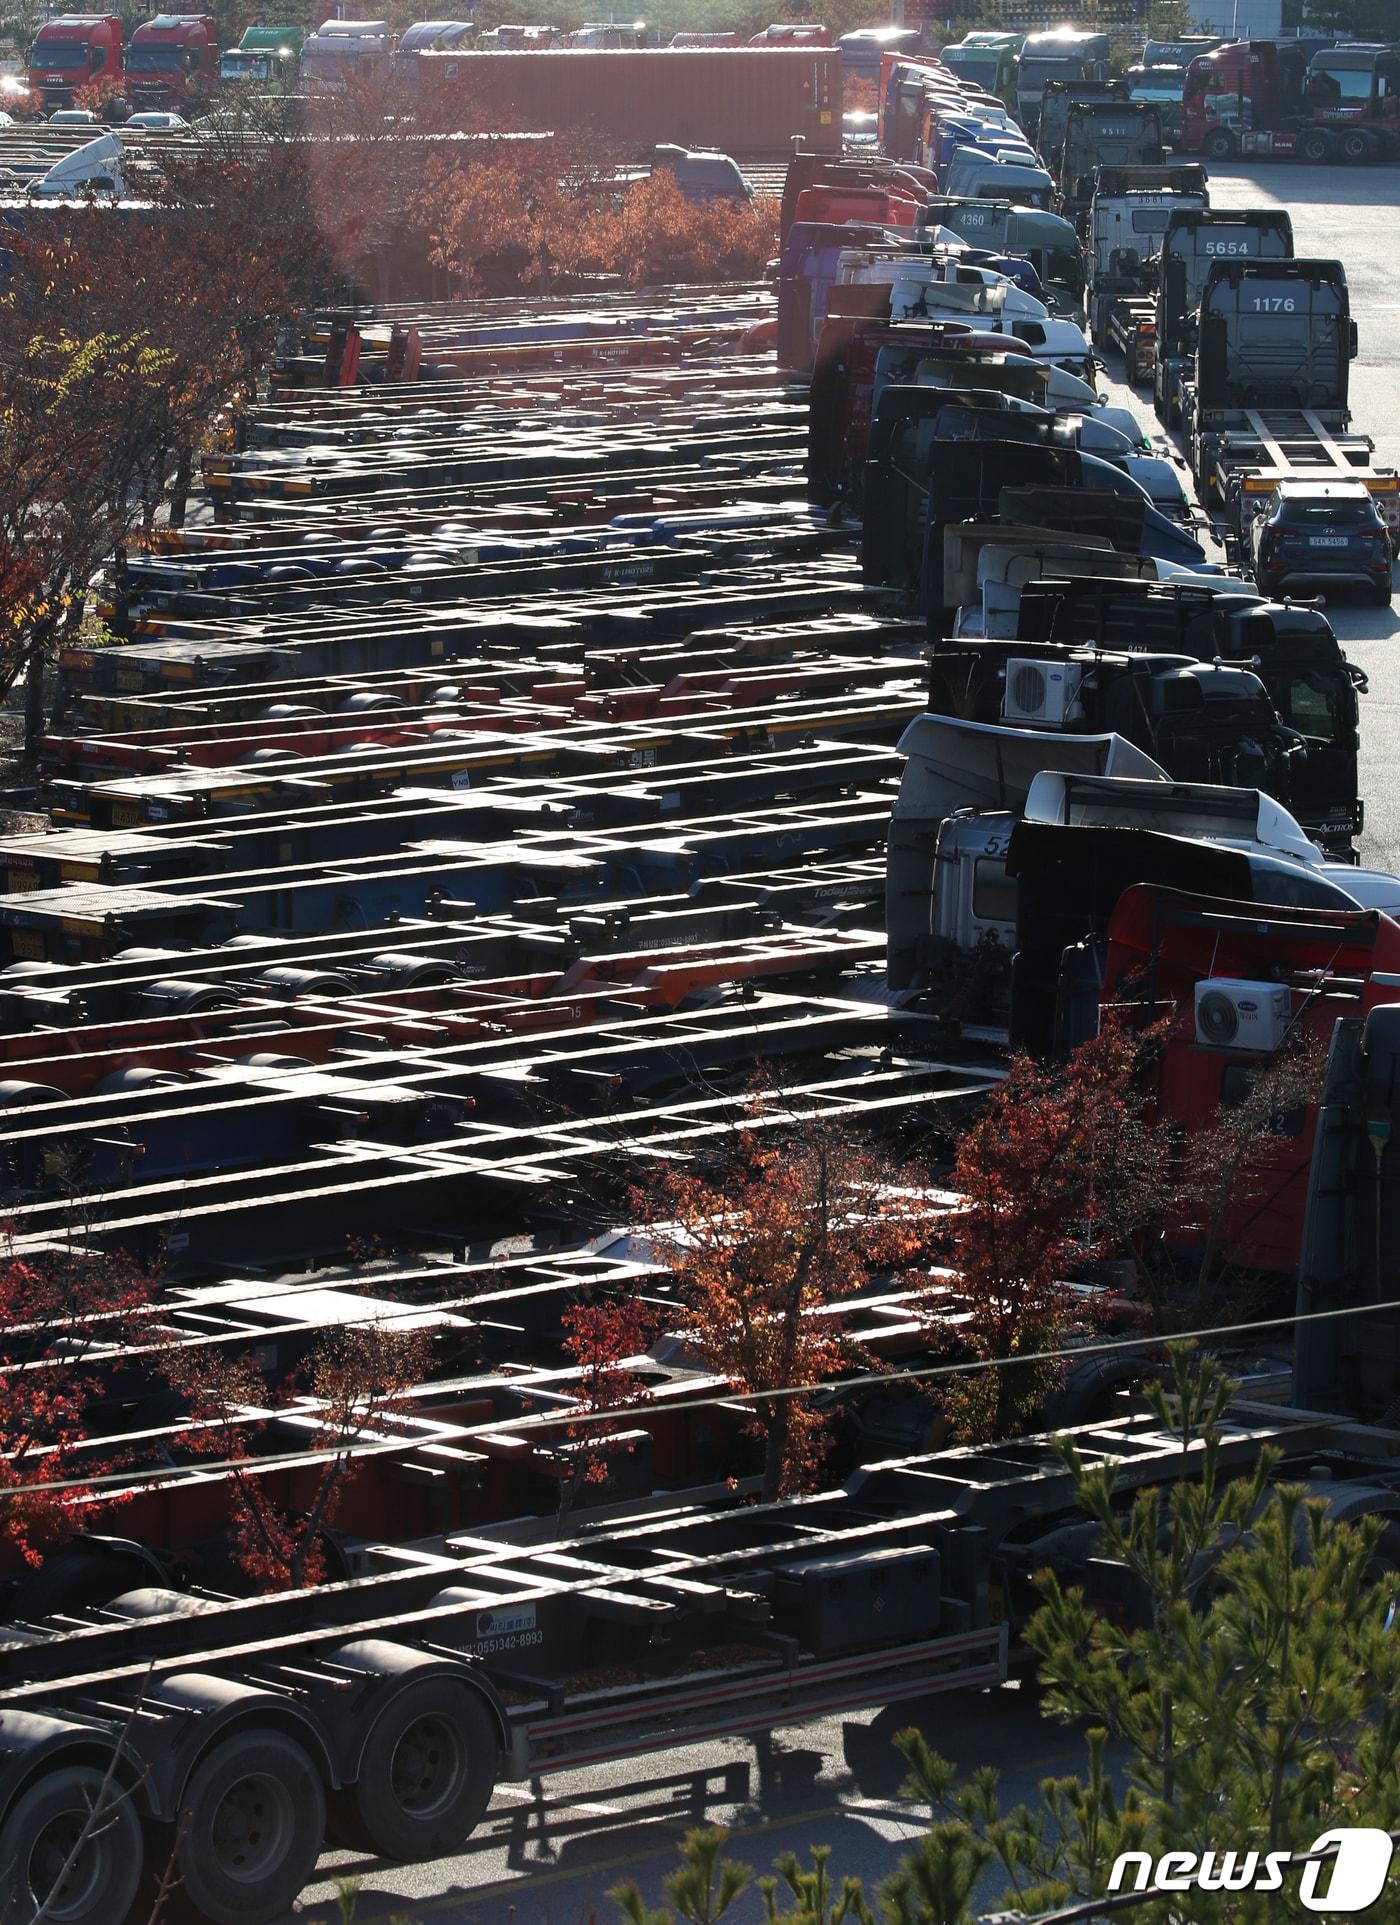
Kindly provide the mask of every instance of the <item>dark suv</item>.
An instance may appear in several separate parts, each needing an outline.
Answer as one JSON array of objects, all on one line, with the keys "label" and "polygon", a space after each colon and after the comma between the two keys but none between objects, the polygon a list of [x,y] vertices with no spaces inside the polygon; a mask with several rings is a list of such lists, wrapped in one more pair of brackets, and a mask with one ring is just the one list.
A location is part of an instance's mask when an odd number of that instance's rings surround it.
[{"label": "dark suv", "polygon": [[1347,583],[1369,587],[1378,603],[1388,604],[1391,597],[1392,539],[1376,504],[1361,480],[1341,479],[1331,481],[1283,482],[1255,513],[1250,534],[1252,573],[1260,592],[1271,596],[1297,583]]}]

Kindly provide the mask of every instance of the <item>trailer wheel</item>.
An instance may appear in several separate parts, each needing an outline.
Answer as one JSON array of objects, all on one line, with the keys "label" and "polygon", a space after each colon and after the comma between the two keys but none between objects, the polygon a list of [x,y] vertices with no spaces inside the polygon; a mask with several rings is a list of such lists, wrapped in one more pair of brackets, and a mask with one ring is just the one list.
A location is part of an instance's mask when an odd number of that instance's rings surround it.
[{"label": "trailer wheel", "polygon": [[48,1902],[43,1914],[49,1925],[112,1925],[124,1918],[135,1897],[142,1868],[142,1831],[131,1801],[115,1783],[108,1787],[107,1800],[98,1822],[65,1875],[64,1867],[101,1794],[105,1773],[96,1766],[64,1766],[41,1779],[18,1799],[0,1832],[0,1914],[8,1919],[33,1916]]},{"label": "trailer wheel", "polygon": [[482,1817],[494,1789],[498,1737],[494,1720],[480,1697],[467,1686],[437,1678],[411,1683],[397,1694],[374,1725],[365,1748],[358,1779],[344,1800],[345,1809],[340,1826],[353,1844],[382,1856],[409,1861],[436,1857],[458,1848]]},{"label": "trailer wheel", "polygon": [[1204,141],[1203,150],[1207,158],[1218,161],[1233,160],[1237,151],[1237,143],[1234,135],[1226,129],[1218,128],[1211,131]]},{"label": "trailer wheel", "polygon": [[1308,164],[1324,164],[1332,159],[1334,150],[1331,136],[1324,128],[1314,128],[1306,131],[1299,137],[1296,150],[1299,159]]},{"label": "trailer wheel", "polygon": [[214,1747],[195,1770],[186,1789],[174,1856],[186,1899],[209,1925],[261,1925],[287,1912],[313,1873],[324,1839],[325,1797],[320,1775],[303,1747],[278,1731],[254,1728],[235,1733]]},{"label": "trailer wheel", "polygon": [[27,1620],[104,1605],[153,1577],[155,1560],[148,1565],[118,1550],[80,1540],[46,1555],[40,1567],[17,1580],[14,1598],[15,1614]]}]

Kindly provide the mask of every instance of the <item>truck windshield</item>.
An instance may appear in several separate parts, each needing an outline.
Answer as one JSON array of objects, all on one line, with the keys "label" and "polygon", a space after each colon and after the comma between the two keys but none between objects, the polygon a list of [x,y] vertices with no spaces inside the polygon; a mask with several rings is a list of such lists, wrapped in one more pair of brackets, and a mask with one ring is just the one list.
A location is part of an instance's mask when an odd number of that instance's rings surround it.
[{"label": "truck windshield", "polygon": [[945,63],[957,74],[993,91],[1000,76],[1000,57],[994,53],[989,54],[981,51],[963,53],[956,49],[949,49],[941,56]]},{"label": "truck windshield", "polygon": [[139,45],[129,47],[127,58],[128,72],[177,72],[181,66],[181,49],[173,44]]},{"label": "truck windshield", "polygon": [[1240,96],[1236,81],[1229,73],[1214,67],[1207,66],[1188,75],[1184,88],[1184,95],[1193,98],[1211,97],[1217,100],[1230,100],[1238,103]]},{"label": "truck windshield", "polygon": [[1063,59],[1023,59],[1018,68],[1017,78],[1019,86],[1030,89],[1039,88],[1043,90],[1045,83],[1053,78],[1070,80],[1083,78],[1083,62],[1067,62]]},{"label": "truck windshield", "polygon": [[1312,86],[1314,91],[1328,98],[1364,102],[1370,100],[1373,84],[1373,74],[1370,69],[1339,66],[1334,67],[1320,61],[1313,69]]},{"label": "truck windshield", "polygon": [[76,41],[39,41],[34,48],[34,64],[62,71],[74,71],[86,68],[88,61],[88,43]]},{"label": "truck windshield", "polygon": [[1344,729],[1337,680],[1315,670],[1300,675],[1286,684],[1281,704],[1281,719],[1314,746],[1330,746],[1342,740]]},{"label": "truck windshield", "polygon": [[1078,251],[1069,249],[1052,249],[1045,252],[1043,266],[1037,263],[1042,280],[1081,293],[1085,284],[1085,271],[1083,259]]},{"label": "truck windshield", "polygon": [[264,53],[229,52],[222,55],[220,61],[220,77],[224,80],[236,80],[246,78],[266,79],[269,75],[269,56]]}]

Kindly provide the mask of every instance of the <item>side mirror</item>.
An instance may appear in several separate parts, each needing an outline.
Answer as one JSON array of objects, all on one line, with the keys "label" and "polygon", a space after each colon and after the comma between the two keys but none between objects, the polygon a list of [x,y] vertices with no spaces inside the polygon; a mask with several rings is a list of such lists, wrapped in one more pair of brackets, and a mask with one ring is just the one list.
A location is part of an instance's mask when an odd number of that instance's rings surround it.
[{"label": "side mirror", "polygon": [[1359,346],[1358,327],[1356,322],[1353,320],[1348,322],[1348,344],[1347,349],[1348,359],[1354,359],[1358,356]]}]

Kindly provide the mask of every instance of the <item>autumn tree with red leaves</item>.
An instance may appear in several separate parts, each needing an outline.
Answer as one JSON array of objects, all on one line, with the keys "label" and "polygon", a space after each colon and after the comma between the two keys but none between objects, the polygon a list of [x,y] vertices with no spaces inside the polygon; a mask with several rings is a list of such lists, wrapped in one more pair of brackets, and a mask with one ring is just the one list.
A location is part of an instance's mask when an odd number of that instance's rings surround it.
[{"label": "autumn tree with red leaves", "polygon": [[7,1248],[0,1256],[0,1355],[0,1538],[25,1564],[39,1565],[45,1552],[94,1520],[105,1500],[98,1480],[118,1466],[117,1455],[94,1443],[88,1426],[94,1404],[101,1398],[103,1358],[135,1328],[150,1302],[153,1283],[125,1259],[59,1252],[24,1257]]},{"label": "autumn tree with red leaves", "polygon": [[589,231],[596,251],[630,288],[673,282],[707,282],[756,279],[776,247],[779,205],[772,197],[758,196],[751,202],[718,201],[706,206],[687,201],[669,170],[662,169],[627,188],[616,211],[599,217]]},{"label": "autumn tree with red leaves", "polygon": [[652,1245],[671,1267],[691,1320],[689,1335],[707,1366],[753,1400],[753,1429],[762,1438],[764,1501],[811,1486],[827,1446],[825,1419],[813,1402],[810,1390],[867,1359],[842,1330],[840,1318],[819,1314],[857,1294],[879,1276],[913,1262],[927,1242],[922,1206],[904,1174],[832,1123],[800,1120],[781,1134],[746,1130],[719,1167],[700,1172],[670,1171],[643,1200]]},{"label": "autumn tree with red leaves", "polygon": [[720,201],[708,206],[687,202],[667,169],[617,188],[598,158],[561,165],[554,153],[557,143],[546,142],[536,151],[501,143],[493,154],[488,142],[479,157],[441,167],[431,196],[432,258],[465,292],[514,286],[546,288],[560,278],[582,273],[611,275],[627,286],[754,279],[776,246],[777,204],[764,196],[750,204]]},{"label": "autumn tree with red leaves", "polygon": [[267,194],[244,201],[249,169],[205,154],[186,168],[185,203],[143,213],[98,206],[75,213],[36,207],[24,233],[11,237],[0,314],[0,688],[30,671],[30,738],[41,725],[42,671],[47,652],[81,621],[93,576],[114,547],[151,536],[160,511],[179,522],[198,453],[218,430],[223,411],[252,389],[273,347],[278,320],[306,287],[279,264],[275,224],[255,232],[255,214],[273,205]]},{"label": "autumn tree with red leaves", "polygon": [[[166,1377],[187,1403],[188,1420],[179,1442],[194,1455],[218,1459],[229,1483],[235,1560],[244,1576],[262,1592],[319,1584],[326,1576],[325,1531],[331,1526],[358,1466],[356,1450],[394,1411],[402,1409],[427,1370],[431,1343],[425,1332],[376,1324],[352,1324],[325,1335],[299,1379],[270,1394],[252,1358],[193,1346],[173,1352],[164,1365]],[[275,1454],[285,1454],[294,1423],[299,1436],[293,1453],[304,1458],[313,1483],[308,1503],[294,1513],[280,1503],[260,1461],[275,1438]]]},{"label": "autumn tree with red leaves", "polygon": [[21,232],[7,238],[8,265],[0,298],[0,692],[28,668],[31,672],[30,739],[43,721],[39,702],[45,656],[81,621],[93,576],[115,546],[150,540],[159,517],[180,523],[197,458],[227,433],[232,408],[255,392],[285,321],[327,287],[331,261],[315,222],[304,145],[233,102],[196,144],[162,154],[161,171],[139,182],[145,208],[99,205],[78,211],[35,203]]},{"label": "autumn tree with red leaves", "polygon": [[[984,1365],[1052,1350],[1064,1340],[1072,1306],[1063,1282],[1070,1270],[1097,1255],[1118,1252],[1162,1218],[1175,1183],[1167,1146],[1144,1118],[1143,1065],[1156,1039],[1107,1024],[1099,1035],[1076,1049],[1065,1066],[1046,1066],[1019,1055],[960,1140],[948,1185],[965,1200],[946,1226],[946,1255],[970,1312],[959,1336]],[[957,1387],[958,1417],[970,1437],[1007,1437],[1042,1405],[1061,1375],[1053,1362],[971,1372]]]},{"label": "autumn tree with red leaves", "polygon": [[634,1412],[649,1400],[650,1392],[634,1366],[655,1334],[656,1319],[649,1307],[633,1296],[597,1296],[578,1300],[564,1311],[564,1350],[579,1371],[573,1388],[580,1419],[567,1425],[567,1443],[562,1453],[558,1519],[564,1523],[586,1489],[601,1491],[613,1477],[622,1413]]},{"label": "autumn tree with red leaves", "polygon": [[253,99],[230,98],[194,146],[162,152],[159,171],[139,182],[151,208],[32,209],[23,232],[7,239],[8,267],[0,304],[0,692],[29,671],[29,740],[42,728],[43,668],[54,647],[81,622],[95,573],[115,547],[152,540],[161,517],[180,524],[198,456],[226,433],[237,403],[255,393],[283,324],[310,302],[368,286],[377,295],[427,286],[433,273],[466,292],[550,289],[583,274],[612,276],[626,284],[754,277],[776,243],[775,203],[690,205],[667,172],[627,185],[614,155],[585,133],[525,138],[470,121],[456,95],[387,82],[318,100],[299,134]]},{"label": "autumn tree with red leaves", "polygon": [[[1188,1138],[1172,1209],[1173,1235],[1185,1242],[1197,1274],[1197,1296],[1209,1292],[1218,1303],[1222,1290],[1235,1291],[1239,1285],[1237,1251],[1276,1210],[1280,1192],[1306,1175],[1310,1152],[1307,1140],[1283,1125],[1318,1104],[1325,1070],[1325,1049],[1316,1034],[1295,1029],[1279,1051],[1255,1065],[1240,1067],[1230,1103],[1221,1102],[1208,1125]],[[1252,1299],[1247,1289],[1233,1308],[1248,1315]]]}]

